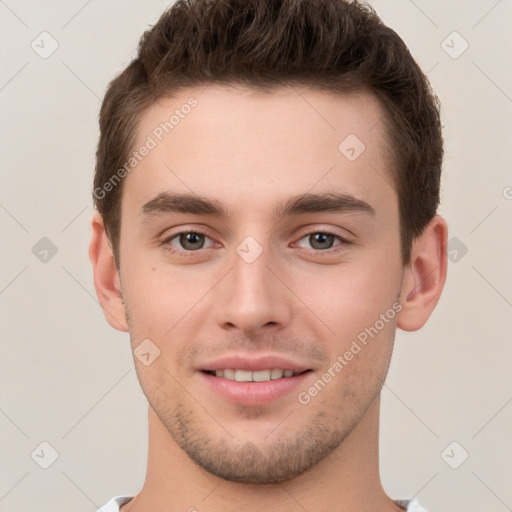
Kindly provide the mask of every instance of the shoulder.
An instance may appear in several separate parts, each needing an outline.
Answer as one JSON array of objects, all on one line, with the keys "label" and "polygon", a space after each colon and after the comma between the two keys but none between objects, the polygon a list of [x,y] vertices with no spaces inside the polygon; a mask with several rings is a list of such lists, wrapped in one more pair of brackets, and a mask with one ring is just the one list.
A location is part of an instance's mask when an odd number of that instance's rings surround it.
[{"label": "shoulder", "polygon": [[96,512],[119,512],[122,505],[126,504],[134,497],[132,496],[121,495],[123,496],[116,496],[112,498]]},{"label": "shoulder", "polygon": [[409,500],[395,500],[396,504],[401,507],[408,512],[428,512],[424,507],[420,505],[418,501],[416,499],[413,499]]}]

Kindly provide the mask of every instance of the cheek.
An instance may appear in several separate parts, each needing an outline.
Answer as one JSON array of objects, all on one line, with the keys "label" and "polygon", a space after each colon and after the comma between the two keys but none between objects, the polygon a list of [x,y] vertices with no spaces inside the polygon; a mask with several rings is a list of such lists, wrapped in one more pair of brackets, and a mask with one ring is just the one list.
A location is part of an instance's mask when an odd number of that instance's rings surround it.
[{"label": "cheek", "polygon": [[202,308],[202,300],[218,278],[218,272],[210,267],[209,270],[193,266],[172,266],[156,258],[146,258],[142,254],[138,259],[134,258],[125,262],[123,286],[126,301],[129,306],[130,320],[132,330],[139,339],[150,338],[163,349],[168,345],[177,341],[178,336],[197,315]]},{"label": "cheek", "polygon": [[397,298],[400,287],[400,269],[399,262],[393,266],[388,258],[372,254],[373,262],[363,259],[350,261],[337,267],[331,266],[318,269],[314,277],[306,273],[295,280],[295,290],[309,311],[308,317],[315,323],[322,323],[329,334],[326,339],[336,340],[337,346],[345,344],[356,337],[359,333],[372,326],[387,312],[385,327],[379,322],[378,327],[388,335],[389,325],[397,313],[392,308]]}]

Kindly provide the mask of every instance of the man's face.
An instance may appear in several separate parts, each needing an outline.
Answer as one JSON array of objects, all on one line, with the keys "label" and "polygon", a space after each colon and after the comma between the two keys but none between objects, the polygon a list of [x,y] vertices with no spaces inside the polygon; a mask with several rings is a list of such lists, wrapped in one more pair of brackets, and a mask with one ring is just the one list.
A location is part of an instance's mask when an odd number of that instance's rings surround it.
[{"label": "man's face", "polygon": [[[212,473],[229,480],[261,483],[288,480],[318,463],[343,442],[378,396],[389,364],[396,326],[395,313],[402,280],[397,196],[391,184],[381,108],[371,95],[333,95],[308,89],[281,89],[270,93],[210,86],[205,89],[190,89],[152,106],[141,118],[136,149],[151,137],[157,144],[126,178],[123,191],[120,248],[120,276],[133,350],[145,339],[148,348],[161,354],[147,366],[135,357],[138,378],[148,401],[173,439],[191,458]],[[198,102],[160,142],[154,130],[193,96]],[[174,201],[162,199],[165,193],[188,196]],[[224,215],[201,203],[199,199],[212,202]],[[313,202],[309,195],[332,195]]]}]

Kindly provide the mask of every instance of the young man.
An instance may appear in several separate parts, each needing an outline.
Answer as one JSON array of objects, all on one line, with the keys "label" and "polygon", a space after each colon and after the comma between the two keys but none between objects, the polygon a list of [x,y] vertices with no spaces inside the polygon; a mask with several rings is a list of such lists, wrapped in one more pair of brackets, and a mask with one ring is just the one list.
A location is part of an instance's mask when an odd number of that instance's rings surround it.
[{"label": "young man", "polygon": [[366,6],[340,0],[188,0],[176,2],[142,38],[137,58],[110,84],[101,109],[94,196],[98,212],[93,219],[90,252],[97,294],[110,326],[129,333],[138,378],[149,403],[149,452],[145,485],[136,496],[116,496],[102,508],[102,512],[247,511],[334,511],[343,512],[424,510],[416,500],[392,500],[379,482],[378,441],[380,393],[391,358],[396,328],[412,331],[422,328],[436,305],[445,283],[447,224],[437,213],[443,148],[437,100],[402,40]]}]

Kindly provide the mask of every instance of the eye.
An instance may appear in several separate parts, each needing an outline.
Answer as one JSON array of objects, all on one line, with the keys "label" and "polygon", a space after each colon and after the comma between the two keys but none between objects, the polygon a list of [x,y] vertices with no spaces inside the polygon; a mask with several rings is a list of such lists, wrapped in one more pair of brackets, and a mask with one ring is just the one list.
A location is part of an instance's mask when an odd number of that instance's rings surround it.
[{"label": "eye", "polygon": [[181,251],[190,252],[205,248],[205,241],[210,239],[203,233],[192,231],[182,231],[184,232],[177,233],[169,237],[162,242],[170,252],[177,252]]},{"label": "eye", "polygon": [[[339,235],[332,233],[320,231],[318,232],[310,233],[300,239],[298,243],[299,247],[310,248],[316,251],[322,251],[327,250],[340,245],[346,245],[350,243]],[[303,240],[310,244],[310,247],[304,246]],[[340,242],[336,244],[334,242],[337,240]]]}]

